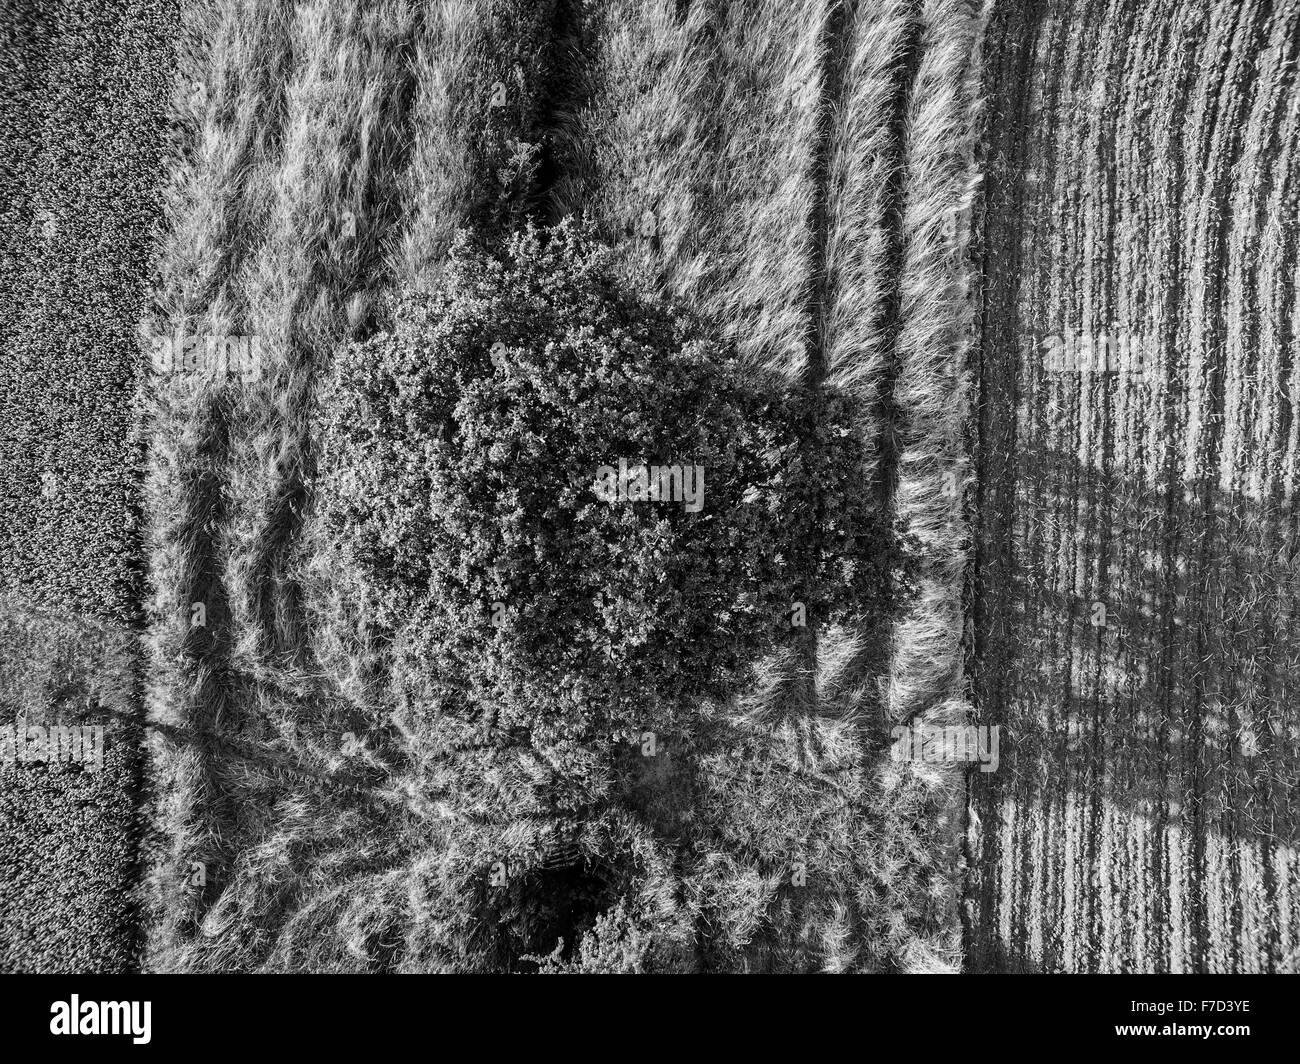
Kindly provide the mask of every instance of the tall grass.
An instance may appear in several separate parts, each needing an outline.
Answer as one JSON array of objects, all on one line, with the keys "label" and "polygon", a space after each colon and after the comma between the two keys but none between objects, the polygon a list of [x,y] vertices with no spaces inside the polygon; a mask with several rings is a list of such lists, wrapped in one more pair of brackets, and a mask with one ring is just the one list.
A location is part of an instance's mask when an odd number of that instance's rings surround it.
[{"label": "tall grass", "polygon": [[[896,431],[893,386],[896,376],[897,283],[902,244],[901,216],[906,204],[903,177],[906,138],[905,115],[914,75],[920,27],[914,2],[901,0],[891,4],[847,4],[839,62],[840,98],[831,103],[825,174],[826,219],[821,307],[821,363],[827,385],[854,395],[860,412],[858,430],[868,446],[866,476],[872,481],[882,513],[892,513],[894,435]],[[856,717],[869,732],[882,721],[879,677],[887,662],[886,639],[878,629],[836,626],[819,633],[814,681],[822,711]]]},{"label": "tall grass", "polygon": [[973,314],[960,247],[954,248],[954,218],[970,205],[973,113],[966,76],[976,47],[978,26],[971,4],[934,2],[927,5],[922,53],[909,108],[906,165],[907,204],[903,217],[904,258],[902,266],[896,402],[899,420],[896,510],[911,532],[922,540],[922,599],[899,625],[891,668],[889,702],[892,718],[903,721],[927,711],[964,713],[960,647],[963,626],[961,609],[966,537],[963,498],[969,475],[963,447],[969,408],[968,350]]},{"label": "tall grass", "polygon": [[[917,599],[894,624],[886,698],[888,716],[894,723],[965,724],[969,712],[963,671],[965,571],[968,541],[964,502],[970,476],[966,450],[970,404],[969,350],[974,327],[974,305],[966,249],[969,211],[977,176],[974,169],[978,100],[975,90],[984,18],[971,0],[927,0],[922,9],[921,53],[908,105],[904,170],[906,197],[903,222],[896,380],[893,399],[898,418],[894,508],[898,518],[921,545]],[[904,965],[925,968],[957,959],[958,943],[955,887],[950,883],[948,897],[937,899],[930,921],[935,933],[918,941]],[[937,792],[934,845],[943,849],[953,875],[958,835],[952,824],[960,794],[961,765],[925,766],[928,784]]]},{"label": "tall grass", "polygon": [[823,35],[830,5],[823,0],[726,5],[679,5],[659,0],[649,4],[619,2],[604,6],[593,29],[589,100],[566,128],[575,141],[573,171],[555,190],[559,212],[589,211],[609,239],[623,243],[631,267],[652,273],[667,292],[687,298],[713,319],[751,364],[798,379],[806,359],[807,301],[812,283],[813,232],[810,223],[814,204]]},{"label": "tall grass", "polygon": [[[223,822],[232,802],[220,778],[219,751],[203,739],[231,714],[236,693],[227,664],[231,637],[215,533],[225,507],[229,396],[225,382],[183,374],[155,381],[148,412],[149,461],[147,479],[150,652],[147,702],[155,805],[151,813],[156,834],[150,869],[150,926],[146,954],[153,967],[184,967],[184,954],[232,856]],[[287,19],[258,5],[236,1],[187,6],[172,108],[181,132],[165,198],[149,336],[246,332],[247,305],[237,279],[264,220],[270,195],[269,174],[283,108],[283,80],[290,58]],[[192,624],[194,603],[201,603],[208,614],[204,627]],[[203,884],[191,883],[194,868],[202,869]]]},{"label": "tall grass", "polygon": [[370,289],[383,262],[383,244],[395,212],[411,83],[405,55],[413,29],[413,12],[405,3],[362,5],[330,1],[298,7],[289,30],[289,46],[296,62],[284,88],[284,125],[272,170],[264,231],[241,274],[250,331],[260,339],[264,360],[259,379],[236,393],[228,418],[231,439],[230,508],[221,531],[222,574],[229,596],[236,663],[255,676],[268,667],[288,676],[308,664],[300,593],[290,569],[300,532],[310,458],[309,420],[313,380],[336,344],[363,331],[371,318]]},{"label": "tall grass", "polygon": [[417,290],[433,281],[459,227],[487,234],[502,231],[521,221],[527,210],[543,208],[542,165],[559,150],[553,139],[553,95],[559,92],[572,62],[573,5],[562,0],[525,3],[514,0],[470,0],[461,4],[442,0],[425,6],[422,32],[413,57],[416,94],[411,117],[412,146],[410,164],[401,179],[402,227],[392,246],[391,268],[395,283]]},{"label": "tall grass", "polygon": [[[404,48],[412,24],[405,6],[310,5],[291,12],[255,4],[232,3],[191,11],[189,50],[176,105],[190,132],[173,177],[154,331],[257,335],[264,358],[259,379],[243,382],[182,375],[158,383],[152,420],[151,486],[154,654],[151,676],[160,849],[154,865],[152,964],[162,968],[248,966],[267,949],[266,928],[246,927],[230,938],[212,932],[226,911],[253,901],[267,922],[275,923],[311,881],[306,871],[288,877],[282,861],[311,854],[275,811],[276,802],[326,802],[320,821],[349,825],[347,788],[332,776],[345,760],[340,750],[347,730],[363,731],[342,701],[319,688],[303,629],[298,592],[289,574],[301,514],[312,364],[347,327],[346,295],[358,287],[391,211],[384,190],[404,107]],[[206,609],[206,624],[195,626],[191,611],[197,602]],[[252,755],[231,750],[251,737]]]}]

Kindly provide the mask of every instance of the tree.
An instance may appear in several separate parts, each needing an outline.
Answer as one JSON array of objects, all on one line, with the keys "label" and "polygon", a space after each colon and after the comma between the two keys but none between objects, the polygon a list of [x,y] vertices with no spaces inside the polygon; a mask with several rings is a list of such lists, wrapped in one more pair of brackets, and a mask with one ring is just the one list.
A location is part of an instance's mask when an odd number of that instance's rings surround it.
[{"label": "tree", "polygon": [[526,228],[489,253],[461,237],[434,289],[405,297],[390,331],[347,349],[326,386],[318,495],[326,528],[375,597],[380,629],[392,634],[394,690],[429,795],[468,824],[581,824],[618,803],[627,789],[627,744],[686,729],[698,700],[725,700],[779,640],[790,638],[792,602],[819,621],[874,603],[891,560],[882,523],[871,507],[862,446],[848,398],[825,389],[793,394],[745,366],[694,316],[619,275],[611,251],[568,221],[550,229]]}]

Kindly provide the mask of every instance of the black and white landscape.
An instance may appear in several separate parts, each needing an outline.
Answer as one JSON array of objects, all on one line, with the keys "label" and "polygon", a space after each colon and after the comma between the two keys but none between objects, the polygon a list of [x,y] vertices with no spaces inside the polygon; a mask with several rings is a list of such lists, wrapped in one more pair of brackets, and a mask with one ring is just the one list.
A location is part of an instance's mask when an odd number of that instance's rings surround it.
[{"label": "black and white landscape", "polygon": [[0,874],[0,969],[6,972],[803,973],[1300,972],[1300,1],[1239,0],[6,0],[0,11]]}]

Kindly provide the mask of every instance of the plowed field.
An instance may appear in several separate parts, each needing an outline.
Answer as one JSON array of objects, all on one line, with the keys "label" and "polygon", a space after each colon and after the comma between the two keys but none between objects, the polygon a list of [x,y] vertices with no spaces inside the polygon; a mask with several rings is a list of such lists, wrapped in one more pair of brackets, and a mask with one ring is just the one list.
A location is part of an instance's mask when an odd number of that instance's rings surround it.
[{"label": "plowed field", "polygon": [[973,577],[973,676],[981,722],[1003,727],[1001,769],[973,777],[965,942],[968,968],[1061,971],[1294,971],[1300,940],[1300,792],[1300,629],[1296,615],[1300,577],[1294,504],[1300,447],[1300,372],[1293,358],[1300,303],[1297,286],[1300,5],[1242,0],[1192,3],[1068,1],[1014,5],[1000,12],[986,43],[986,138],[977,563]]}]

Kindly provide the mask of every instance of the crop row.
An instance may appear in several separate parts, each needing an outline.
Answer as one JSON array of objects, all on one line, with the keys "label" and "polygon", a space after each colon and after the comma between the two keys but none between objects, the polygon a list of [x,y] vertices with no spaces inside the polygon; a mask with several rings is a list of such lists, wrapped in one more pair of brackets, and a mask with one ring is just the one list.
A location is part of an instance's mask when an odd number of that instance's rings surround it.
[{"label": "crop row", "polygon": [[[70,646],[68,633],[129,630],[138,620],[142,568],[137,534],[139,446],[133,430],[137,374],[136,332],[149,272],[176,17],[173,3],[147,2],[117,9],[70,0],[56,4],[8,4],[0,47],[5,82],[0,134],[6,164],[0,186],[0,503],[0,582],[6,614],[0,622],[8,680],[0,711],[6,725],[22,719],[36,727],[84,712],[108,728],[106,757],[98,771],[41,762],[0,767],[0,848],[5,852],[2,892],[6,911],[0,955],[5,970],[121,970],[135,965],[138,928],[135,894],[140,835],[139,658]],[[36,615],[64,617],[43,626],[26,623]]]},{"label": "crop row", "polygon": [[[1295,4],[1130,5],[1064,1],[999,19],[988,86],[991,159],[983,233],[987,278],[981,365],[979,532],[974,594],[976,695],[981,718],[1005,728],[1006,769],[975,786],[968,955],[973,966],[1077,970],[1257,971],[1293,965],[1298,936],[1294,790],[1300,657],[1292,624],[1297,596],[1294,405],[1300,394],[1289,347],[1296,323],[1295,251],[1300,230],[1293,162],[1299,142],[1294,57],[1299,10]],[[1135,337],[1145,354],[1140,373],[1058,373],[1024,337],[1044,335]]]}]

